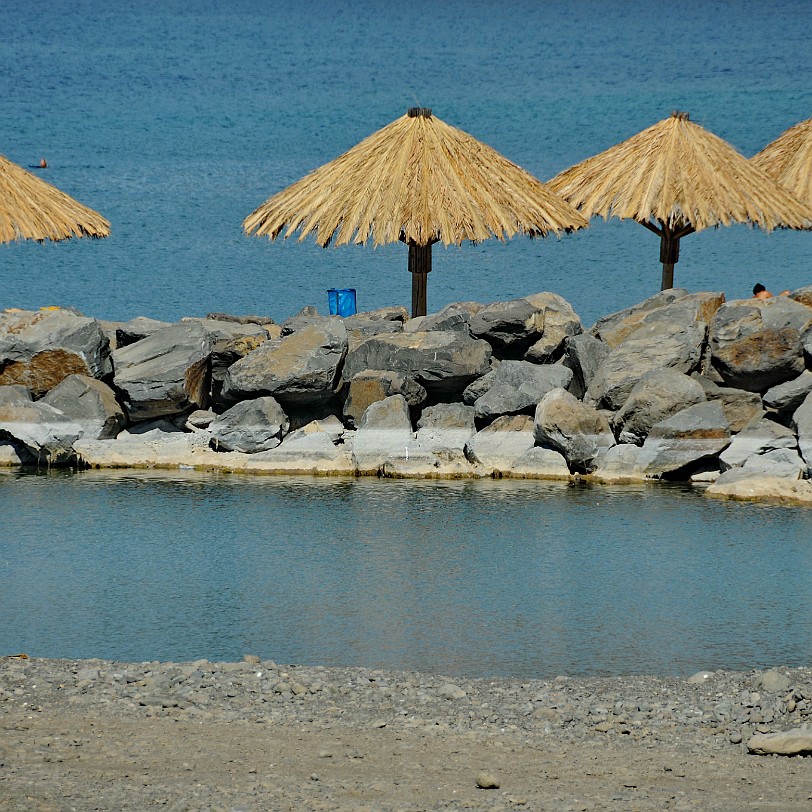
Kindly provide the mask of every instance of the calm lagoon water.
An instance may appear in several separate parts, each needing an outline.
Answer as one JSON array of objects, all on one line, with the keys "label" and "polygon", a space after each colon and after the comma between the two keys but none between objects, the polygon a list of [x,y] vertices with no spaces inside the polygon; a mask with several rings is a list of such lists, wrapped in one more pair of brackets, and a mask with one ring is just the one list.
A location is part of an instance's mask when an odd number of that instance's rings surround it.
[{"label": "calm lagoon water", "polygon": [[425,670],[461,675],[539,677],[560,674],[687,674],[702,669],[808,664],[812,653],[812,513],[803,509],[720,503],[684,487],[593,487],[531,482],[444,482],[267,478],[186,473],[106,472],[20,474],[0,472],[0,619],[0,652],[53,657],[99,657],[129,660],[239,659],[248,652],[283,662]]}]

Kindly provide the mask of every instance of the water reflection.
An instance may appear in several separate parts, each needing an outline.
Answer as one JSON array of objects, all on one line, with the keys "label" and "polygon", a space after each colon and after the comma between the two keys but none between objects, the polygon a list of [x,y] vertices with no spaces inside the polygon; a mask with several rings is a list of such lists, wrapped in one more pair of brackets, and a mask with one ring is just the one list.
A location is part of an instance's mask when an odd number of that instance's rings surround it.
[{"label": "water reflection", "polygon": [[545,676],[560,673],[686,673],[708,667],[742,668],[807,661],[812,639],[812,596],[808,587],[812,515],[803,509],[718,503],[685,486],[595,487],[562,483],[282,478],[166,471],[0,473],[0,504],[5,526],[0,553],[0,652],[24,650],[33,655],[150,659],[239,658],[248,651],[283,662],[366,665],[477,675]]}]

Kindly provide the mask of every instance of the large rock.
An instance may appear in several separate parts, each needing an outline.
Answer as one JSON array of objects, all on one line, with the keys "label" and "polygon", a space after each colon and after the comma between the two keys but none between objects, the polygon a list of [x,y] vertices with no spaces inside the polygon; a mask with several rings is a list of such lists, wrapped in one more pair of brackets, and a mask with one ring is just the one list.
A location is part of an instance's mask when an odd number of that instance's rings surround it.
[{"label": "large rock", "polygon": [[[556,388],[567,388],[572,378],[572,371],[560,364],[540,365],[524,361],[516,361],[506,360],[474,384],[480,389],[487,384],[487,389],[473,402],[477,418],[489,420],[502,415],[531,412],[544,395]],[[463,399],[467,401],[464,392]]]},{"label": "large rock", "polygon": [[766,476],[780,477],[795,480],[802,478],[807,469],[806,464],[795,449],[778,448],[761,454],[750,456],[744,463],[742,467],[744,470]]},{"label": "large rock", "polygon": [[75,459],[74,444],[83,435],[84,428],[57,409],[41,401],[33,402],[22,397],[16,398],[6,398],[4,402],[0,402],[0,441],[10,441],[13,446],[22,446],[32,460],[41,464],[54,465],[69,463]]},{"label": "large rock", "polygon": [[210,335],[198,320],[178,323],[158,331],[135,343],[115,351],[112,356],[115,369],[114,385],[121,393],[125,407],[132,421],[150,420],[159,417],[185,413],[196,408],[205,408],[208,404],[210,385],[210,357],[212,342]]},{"label": "large rock", "polygon": [[655,370],[668,368],[687,374],[701,367],[706,335],[706,325],[701,321],[685,320],[679,311],[670,311],[675,320],[665,319],[666,312],[660,312],[661,318],[655,319],[636,330],[619,346],[610,353],[598,369],[585,395],[585,399],[615,411],[623,406],[635,384],[645,375]]},{"label": "large rock", "polygon": [[276,464],[279,468],[292,473],[297,472],[305,473],[332,463],[347,467],[344,458],[344,449],[337,447],[334,441],[335,434],[330,425],[326,425],[320,421],[314,421],[284,437],[282,443],[270,450],[261,451],[255,455],[258,460]]},{"label": "large rock", "polygon": [[684,289],[666,289],[632,306],[600,318],[593,326],[589,332],[606,343],[613,348],[620,345],[630,333],[635,331],[643,323],[647,314],[687,295],[688,291]]},{"label": "large rock", "polygon": [[770,733],[758,733],[752,736],[747,742],[748,751],[755,754],[796,756],[812,754],[812,729],[805,727],[790,730]]},{"label": "large rock", "polygon": [[171,323],[157,320],[143,316],[138,316],[126,322],[116,324],[115,329],[115,347],[119,349],[141,340],[164,328],[171,326]]},{"label": "large rock", "polygon": [[534,446],[533,421],[529,415],[501,416],[495,421],[472,437],[465,445],[465,455],[472,463],[480,465],[487,472],[495,474],[503,474],[511,470],[518,459],[523,456]]},{"label": "large rock", "polygon": [[374,336],[363,342],[348,353],[343,369],[342,376],[345,381],[349,381],[360,372],[370,369],[385,370],[400,372],[417,380],[431,396],[441,400],[452,400],[457,398],[468,384],[488,371],[492,352],[488,343],[456,331],[427,331]]},{"label": "large rock", "polygon": [[570,392],[579,398],[583,398],[597,371],[611,352],[610,346],[587,332],[565,338],[563,345],[563,356],[561,363],[573,371],[573,379],[568,388]]},{"label": "large rock", "polygon": [[212,447],[218,450],[235,451],[251,454],[272,449],[279,445],[289,427],[289,422],[286,414],[278,402],[270,395],[238,403],[211,422],[209,426]]},{"label": "large rock", "polygon": [[643,449],[637,445],[622,443],[602,451],[595,459],[595,468],[591,475],[598,481],[609,483],[637,482],[645,480],[640,471],[638,462]]},{"label": "large rock", "polygon": [[615,438],[605,417],[592,407],[580,401],[564,389],[555,389],[544,396],[538,404],[535,412],[534,429],[536,441],[540,444],[558,450],[565,458],[571,469],[580,472],[588,472],[593,470],[596,457],[601,453],[615,444]]},{"label": "large rock", "polygon": [[652,307],[641,307],[615,323],[610,327],[606,325],[595,333],[613,348],[620,347],[640,330],[660,323],[677,324],[699,324],[706,330],[716,312],[725,300],[724,294],[720,292],[703,292],[681,295],[667,302],[669,291],[662,291],[660,305]]},{"label": "large rock", "polygon": [[334,397],[341,366],[347,353],[348,342],[346,330],[340,316],[320,319],[278,340],[269,340],[233,364],[227,371],[223,386],[223,396],[236,399],[268,395],[274,396],[286,409],[295,404],[323,403]]},{"label": "large rock", "polygon": [[497,302],[486,305],[469,318],[471,334],[488,342],[497,356],[501,358],[521,358],[530,347],[541,338],[544,327],[544,309],[533,304],[527,298],[503,302]]},{"label": "large rock", "polygon": [[790,297],[791,299],[812,308],[812,285],[808,285],[797,289],[791,292]]},{"label": "large rock", "polygon": [[525,359],[537,363],[547,363],[559,357],[562,351],[565,340],[570,337],[575,336],[583,332],[580,319],[570,304],[562,297],[548,291],[525,297],[530,304],[542,311],[544,316],[542,336],[526,351]]},{"label": "large rock", "polygon": [[469,336],[471,317],[483,308],[482,304],[475,302],[456,302],[446,306],[436,313],[410,319],[404,323],[404,332],[419,332],[437,330],[442,331],[446,330],[459,331]]},{"label": "large rock", "polygon": [[442,460],[463,460],[465,444],[476,434],[475,411],[473,407],[457,403],[442,403],[426,408],[417,423],[416,443],[419,449],[435,455]]},{"label": "large rock", "polygon": [[812,389],[812,371],[805,369],[798,377],[769,389],[763,396],[763,401],[766,406],[780,413],[790,413],[795,411],[803,402]]},{"label": "large rock", "polygon": [[758,455],[766,454],[777,449],[797,449],[797,440],[794,433],[786,427],[772,420],[762,419],[747,427],[733,437],[729,445],[720,455],[721,471],[744,465],[748,458]]},{"label": "large rock", "polygon": [[564,480],[570,479],[570,471],[564,456],[551,448],[533,447],[520,457],[516,459],[513,465],[506,474],[511,478],[526,479],[541,479]]},{"label": "large rock", "polygon": [[[227,372],[232,365],[247,355],[268,340],[266,336],[260,335],[242,335],[232,338],[226,338],[216,341],[213,345],[211,355],[211,404],[224,410],[234,404],[234,399],[224,397],[222,392]],[[276,325],[272,325],[276,328],[275,340],[279,338],[278,332],[280,328]]]},{"label": "large rock", "polygon": [[392,457],[409,457],[409,451],[415,444],[408,405],[404,397],[398,394],[373,403],[369,406],[360,419],[353,443],[352,457],[358,473],[376,473],[381,471],[385,462]]},{"label": "large rock", "polygon": [[712,401],[695,404],[654,425],[649,433],[638,459],[638,467],[641,473],[647,476],[661,476],[715,457],[730,443],[729,426],[720,403]]},{"label": "large rock", "polygon": [[627,400],[613,418],[612,423],[620,442],[642,445],[652,426],[687,407],[706,400],[705,394],[700,384],[695,380],[681,372],[673,369],[660,369],[648,373],[633,387]]},{"label": "large rock", "polygon": [[734,468],[725,472],[705,490],[705,495],[714,498],[738,501],[751,501],[812,506],[812,483],[808,480],[800,480],[783,477],[763,475],[743,468]]},{"label": "large rock", "polygon": [[349,425],[355,426],[371,403],[379,401],[396,394],[402,394],[410,407],[414,408],[425,402],[427,395],[426,389],[411,377],[400,372],[380,370],[363,370],[353,377],[347,388],[347,395],[342,412]]},{"label": "large rock", "polygon": [[736,433],[741,431],[746,427],[762,418],[765,413],[761,396],[756,393],[730,387],[721,386],[704,376],[695,373],[691,376],[698,381],[702,387],[708,401],[715,400],[720,401],[732,433]]},{"label": "large rock", "polygon": [[812,477],[812,393],[810,393],[801,405],[794,413],[792,419],[792,425],[798,437],[798,445],[801,455],[806,463],[807,467],[807,475]]},{"label": "large rock", "polygon": [[98,439],[108,439],[116,436],[126,426],[126,417],[111,388],[101,381],[84,375],[70,375],[43,397],[41,402],[52,406],[82,426],[84,431],[83,436]]},{"label": "large rock", "polygon": [[711,363],[727,384],[753,392],[764,392],[777,385],[798,377],[804,368],[803,334],[812,327],[812,309],[785,296],[765,300],[751,299],[732,302],[721,307],[712,320],[710,334]]},{"label": "large rock", "polygon": [[95,378],[104,378],[112,372],[109,339],[99,322],[65,310],[4,313],[0,319],[0,385],[19,384],[26,386],[38,399],[70,374],[82,374]]}]

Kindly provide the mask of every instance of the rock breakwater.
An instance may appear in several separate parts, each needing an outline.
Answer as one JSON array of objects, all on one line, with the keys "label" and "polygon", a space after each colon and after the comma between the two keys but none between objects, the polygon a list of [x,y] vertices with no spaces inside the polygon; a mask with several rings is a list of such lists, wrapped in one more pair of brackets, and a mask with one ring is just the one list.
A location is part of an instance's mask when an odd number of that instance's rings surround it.
[{"label": "rock breakwater", "polygon": [[7,311],[0,314],[0,464],[92,467],[181,467],[264,473],[297,473],[448,478],[456,477],[587,478],[599,482],[667,480],[699,482],[712,497],[812,503],[812,288],[802,288],[785,297],[726,302],[722,293],[668,290],[584,328],[570,304],[552,292],[487,305],[459,302],[427,316],[410,320],[404,308],[387,308],[346,318],[321,316],[311,307],[278,326],[268,317],[238,317],[220,313],[167,325],[142,316],[125,323],[102,322],[67,310]]}]

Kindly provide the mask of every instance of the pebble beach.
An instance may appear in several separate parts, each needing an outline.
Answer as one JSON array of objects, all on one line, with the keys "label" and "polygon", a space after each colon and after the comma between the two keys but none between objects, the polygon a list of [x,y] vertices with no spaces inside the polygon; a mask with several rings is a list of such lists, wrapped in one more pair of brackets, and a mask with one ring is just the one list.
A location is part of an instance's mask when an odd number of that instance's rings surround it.
[{"label": "pebble beach", "polygon": [[[4,810],[262,810],[441,810],[756,809],[807,810],[812,804],[809,720],[812,715],[812,669],[783,667],[749,672],[701,671],[689,677],[558,677],[546,680],[474,679],[420,673],[278,664],[248,654],[242,662],[126,663],[97,660],[62,660],[7,656],[0,659],[0,806]],[[794,730],[795,755],[768,755],[782,746],[772,734]]]}]

